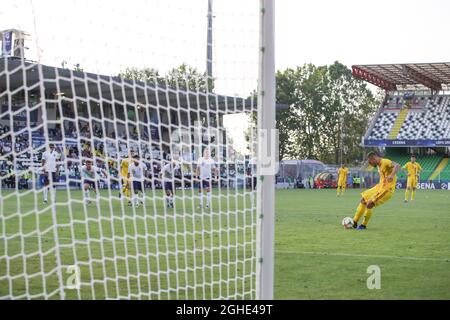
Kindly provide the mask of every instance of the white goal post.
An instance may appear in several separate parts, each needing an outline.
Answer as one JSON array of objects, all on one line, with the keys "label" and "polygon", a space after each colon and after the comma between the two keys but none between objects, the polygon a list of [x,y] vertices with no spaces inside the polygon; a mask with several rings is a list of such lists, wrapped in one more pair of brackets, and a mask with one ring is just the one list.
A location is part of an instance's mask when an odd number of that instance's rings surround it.
[{"label": "white goal post", "polygon": [[128,3],[118,0],[103,1],[67,0],[64,7],[55,7],[52,0],[19,0],[4,6],[0,16],[0,299],[273,299],[274,263],[274,179],[277,168],[275,121],[274,6],[274,0],[226,1],[200,0],[191,1],[139,0]]},{"label": "white goal post", "polygon": [[260,187],[258,187],[257,194],[259,198],[257,202],[257,212],[260,213],[260,227],[258,230],[258,244],[260,247],[257,273],[259,286],[257,289],[259,299],[273,299],[274,275],[274,230],[275,220],[274,215],[275,207],[275,196],[274,189],[278,158],[278,148],[274,148],[277,144],[275,132],[275,51],[274,35],[275,31],[274,1],[267,1],[262,1],[261,14],[260,39],[261,43],[260,48],[260,73],[259,78],[260,88],[258,102],[258,128],[260,140],[258,138],[259,162],[259,170],[261,181]]}]

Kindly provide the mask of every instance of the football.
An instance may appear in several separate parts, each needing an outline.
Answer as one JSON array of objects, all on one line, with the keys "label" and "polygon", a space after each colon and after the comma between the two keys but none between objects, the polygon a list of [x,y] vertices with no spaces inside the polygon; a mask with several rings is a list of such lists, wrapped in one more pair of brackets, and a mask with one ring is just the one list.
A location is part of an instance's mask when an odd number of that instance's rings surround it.
[{"label": "football", "polygon": [[352,229],[353,227],[353,219],[349,217],[345,217],[342,221],[342,226],[346,229]]}]

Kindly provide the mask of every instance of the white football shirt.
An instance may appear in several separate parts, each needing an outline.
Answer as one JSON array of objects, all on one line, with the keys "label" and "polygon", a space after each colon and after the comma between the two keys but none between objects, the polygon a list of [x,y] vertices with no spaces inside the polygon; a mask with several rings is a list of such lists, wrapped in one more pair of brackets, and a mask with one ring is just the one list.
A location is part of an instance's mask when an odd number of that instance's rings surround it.
[{"label": "white football shirt", "polygon": [[81,176],[86,179],[96,180],[98,176],[97,175],[97,169],[95,166],[91,166],[91,169],[89,170],[86,165],[83,165],[81,169]]},{"label": "white football shirt", "polygon": [[44,169],[48,172],[56,172],[57,166],[58,153],[54,150],[52,151],[45,151],[42,155],[42,160],[45,160]]},{"label": "white football shirt", "polygon": [[252,176],[256,176],[257,174],[257,159],[255,158],[251,158],[248,164],[248,169],[250,169],[250,173]]},{"label": "white football shirt", "polygon": [[206,159],[205,157],[200,157],[197,162],[197,166],[199,167],[200,171],[200,179],[204,180],[209,179],[211,178],[213,169],[216,169],[216,165],[215,161],[211,158]]},{"label": "white football shirt", "polygon": [[145,168],[143,164],[139,162],[140,163],[136,166],[133,162],[133,164],[130,164],[129,169],[130,174],[133,181],[137,181],[141,182],[144,180],[144,176]]}]

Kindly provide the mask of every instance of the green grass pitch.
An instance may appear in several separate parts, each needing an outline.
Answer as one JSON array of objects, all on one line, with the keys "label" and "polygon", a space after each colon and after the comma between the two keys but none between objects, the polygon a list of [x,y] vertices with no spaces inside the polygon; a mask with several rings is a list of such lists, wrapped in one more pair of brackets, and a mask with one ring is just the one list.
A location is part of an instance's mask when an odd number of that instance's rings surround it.
[{"label": "green grass pitch", "polygon": [[[64,299],[191,299],[253,298],[255,287],[256,212],[250,206],[249,193],[244,201],[242,193],[222,190],[220,196],[215,192],[214,211],[198,209],[198,200],[193,197],[197,190],[178,190],[176,194],[185,200],[177,199],[176,210],[166,209],[161,190],[148,191],[146,205],[136,208],[127,206],[127,201],[118,201],[118,191],[111,192],[112,198],[105,189],[99,201],[86,206],[80,190],[57,190],[57,206],[50,206],[42,203],[42,191],[13,193],[3,191],[0,212],[0,297],[62,299],[59,283],[64,283]],[[72,265],[79,266],[80,290],[66,288],[73,273]],[[55,245],[57,235],[59,246]]]},{"label": "green grass pitch", "polygon": [[[25,293],[31,297],[42,298],[43,288],[47,298],[59,299],[57,257],[61,265],[68,266],[77,262],[80,267],[81,290],[64,290],[68,299],[138,298],[151,299],[219,298],[248,298],[253,296],[255,264],[252,255],[256,249],[255,236],[255,212],[249,209],[249,199],[233,193],[216,198],[213,205],[217,213],[212,215],[200,212],[186,190],[186,201],[177,201],[178,211],[165,211],[160,191],[155,193],[156,198],[147,200],[146,208],[131,209],[119,201],[105,198],[97,205],[86,207],[81,203],[81,191],[58,191],[58,201],[66,201],[70,192],[71,204],[59,204],[54,212],[42,204],[40,192],[34,197],[32,193],[12,197],[3,191],[0,224],[0,297],[12,295],[19,297]],[[337,198],[334,190],[278,190],[276,196],[275,299],[450,299],[450,191],[444,190],[417,191],[415,203],[403,203],[403,190],[398,190],[390,201],[375,210],[367,231],[344,230],[340,224],[343,217],[352,216],[359,200],[359,190],[348,190],[343,197]],[[372,265],[380,266],[381,274],[381,289],[368,290],[366,283],[368,277],[367,268]],[[54,233],[59,237],[60,249],[58,256],[55,251]],[[52,223],[53,215],[57,217],[58,229]],[[72,274],[60,273],[65,281]],[[40,209],[37,215],[32,210],[36,205]],[[46,274],[37,272],[43,268]],[[1,279],[6,273],[10,277]]]},{"label": "green grass pitch", "polygon": [[[277,192],[275,287],[275,298],[280,299],[450,299],[450,190],[417,190],[415,203],[403,203],[404,190],[397,190],[391,200],[374,210],[367,230],[345,230],[340,225],[342,218],[346,216],[352,217],[360,198],[358,190],[348,190],[343,197],[337,199],[335,190],[287,190]],[[367,289],[367,267],[374,264],[381,268],[381,289]]]}]

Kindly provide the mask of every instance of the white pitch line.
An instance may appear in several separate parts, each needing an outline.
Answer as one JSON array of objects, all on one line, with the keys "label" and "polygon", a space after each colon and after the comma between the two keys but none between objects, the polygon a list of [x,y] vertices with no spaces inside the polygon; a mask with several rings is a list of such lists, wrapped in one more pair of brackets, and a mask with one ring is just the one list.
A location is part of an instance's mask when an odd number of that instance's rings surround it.
[{"label": "white pitch line", "polygon": [[[318,212],[308,212],[304,213],[298,213],[297,217],[298,216],[307,216],[313,215],[311,216],[319,215],[328,216],[332,216],[336,215],[338,217],[345,215],[345,213],[341,214],[342,213],[336,213]],[[419,215],[407,215],[407,218],[419,218],[430,219],[430,217],[425,215],[417,216]],[[399,215],[395,214],[391,215],[387,214],[377,214],[376,217],[399,217]],[[436,218],[437,219],[450,219],[450,216],[444,216]],[[353,213],[348,213],[348,215],[353,215]]]},{"label": "white pitch line", "polygon": [[[434,258],[420,257],[400,256],[378,255],[357,254],[343,253],[337,253],[321,252],[303,251],[281,250],[275,250],[275,254],[303,254],[308,255],[329,256],[352,257],[374,258],[391,259],[403,260],[420,261],[450,262],[450,258]],[[35,238],[48,239],[53,239],[52,237],[38,236],[30,235],[32,236],[27,236],[23,237]],[[74,241],[75,239],[63,237],[59,237],[60,240],[70,240]],[[90,245],[87,243],[78,243],[78,245]],[[61,244],[64,246],[71,245],[69,244]],[[89,240],[81,240],[87,242]],[[101,240],[100,238],[95,240]],[[106,249],[105,252],[109,252]]]},{"label": "white pitch line", "polygon": [[304,254],[311,255],[332,256],[355,257],[374,258],[378,258],[393,259],[402,260],[425,261],[450,262],[450,258],[434,258],[418,257],[400,256],[378,255],[355,254],[343,253],[333,253],[321,252],[299,251],[292,251],[276,250],[275,253],[288,254]]}]

